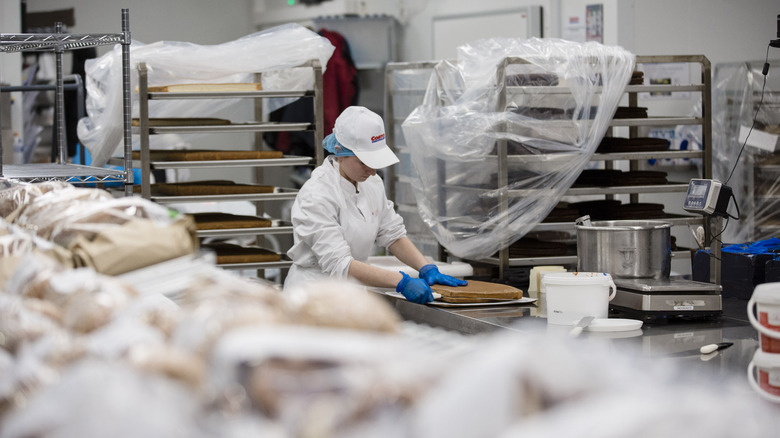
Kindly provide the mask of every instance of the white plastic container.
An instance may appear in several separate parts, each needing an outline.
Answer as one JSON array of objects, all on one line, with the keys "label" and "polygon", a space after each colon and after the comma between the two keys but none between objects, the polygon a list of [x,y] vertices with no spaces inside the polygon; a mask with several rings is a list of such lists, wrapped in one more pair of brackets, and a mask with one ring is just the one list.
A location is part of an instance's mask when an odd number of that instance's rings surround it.
[{"label": "white plastic container", "polygon": [[776,354],[768,353],[759,349],[754,354],[753,360],[749,363],[747,373],[749,383],[754,390],[758,392],[761,397],[769,401],[780,403],[780,354]]},{"label": "white plastic container", "polygon": [[547,272],[542,276],[540,289],[546,296],[547,324],[566,325],[572,325],[577,323],[582,317],[589,316],[596,318],[607,318],[609,303],[614,297],[616,293],[616,287],[610,274],[591,272]]},{"label": "white plastic container", "polygon": [[[755,329],[759,332],[760,344],[761,350],[765,352],[780,355],[780,282],[760,284],[755,288],[747,307],[748,318]],[[757,313],[758,317],[754,314]]]},{"label": "white plastic container", "polygon": [[566,269],[562,266],[536,266],[531,269],[529,276],[529,285],[528,290],[529,296],[536,297],[536,296],[540,290],[540,281],[543,273],[552,272],[566,272]]}]

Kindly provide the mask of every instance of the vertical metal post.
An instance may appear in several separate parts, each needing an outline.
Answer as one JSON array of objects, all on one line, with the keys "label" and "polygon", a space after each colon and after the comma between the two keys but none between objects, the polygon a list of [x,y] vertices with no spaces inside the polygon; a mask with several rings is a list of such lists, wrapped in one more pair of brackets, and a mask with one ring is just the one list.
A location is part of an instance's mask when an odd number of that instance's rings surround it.
[{"label": "vertical metal post", "polygon": [[[508,216],[508,154],[506,137],[502,136],[497,142],[496,147],[496,156],[498,167],[498,185],[499,195],[498,216],[499,220],[497,222],[505,225],[507,230],[509,229]],[[497,112],[502,112],[506,110],[506,69],[508,64],[512,63],[509,58],[504,58],[498,68],[495,85],[498,91]],[[499,252],[499,277],[503,280],[508,277],[509,257],[509,247],[506,237],[502,236]],[[499,134],[503,134],[507,128],[506,123],[502,122],[498,127]]]},{"label": "vertical metal post", "polygon": [[710,249],[710,283],[721,284],[721,267],[722,247],[721,236],[723,229],[723,218],[718,216],[710,216],[707,222],[709,227]]},{"label": "vertical metal post", "polygon": [[[0,176],[1,178],[3,175],[3,155],[2,134],[2,122],[0,122]],[[0,103],[0,121],[2,120],[2,106]]]},{"label": "vertical metal post", "polygon": [[703,178],[708,179],[712,179],[712,107],[711,84],[711,66],[710,62],[706,57],[702,56],[700,61],[701,63],[701,78],[704,89],[702,92],[702,115],[703,120],[702,133],[702,147],[704,151],[704,158],[706,165],[702,166],[704,173]]},{"label": "vertical metal post", "polygon": [[[386,132],[386,143],[394,153],[398,153],[395,143],[395,124],[393,98],[393,91],[394,87],[392,62],[385,65],[385,89],[384,116]],[[396,203],[396,175],[395,166],[389,166],[385,172],[385,180],[386,192],[388,199]],[[397,203],[395,207],[397,211]]]},{"label": "vertical metal post", "polygon": [[324,159],[324,152],[322,147],[322,143],[324,136],[324,117],[323,80],[323,74],[322,67],[319,60],[312,60],[312,66],[314,77],[314,94],[313,99],[315,120],[314,135],[314,145],[316,162],[316,166],[321,165]]},{"label": "vertical metal post", "polygon": [[122,9],[122,66],[123,88],[123,121],[124,135],[125,191],[125,196],[131,196],[133,193],[133,185],[134,183],[132,161],[132,142],[131,113],[132,109],[131,96],[130,71],[130,51],[131,37],[129,27],[129,9]]},{"label": "vertical metal post", "polygon": [[[146,63],[139,63],[137,68],[139,73],[139,107],[140,141],[141,175],[141,196],[146,199],[151,199],[150,177],[151,173],[150,164],[150,142],[149,138],[150,134],[148,105],[149,107],[148,90],[148,79]],[[131,151],[125,153],[131,155]]]},{"label": "vertical metal post", "polygon": [[[60,164],[67,164],[67,149],[65,145],[65,137],[64,98],[64,90],[63,73],[62,58],[64,50],[62,44],[57,44],[55,48],[56,70],[55,108],[55,131],[57,154],[56,162]],[[55,25],[55,34],[62,34],[62,23],[58,21]]]}]

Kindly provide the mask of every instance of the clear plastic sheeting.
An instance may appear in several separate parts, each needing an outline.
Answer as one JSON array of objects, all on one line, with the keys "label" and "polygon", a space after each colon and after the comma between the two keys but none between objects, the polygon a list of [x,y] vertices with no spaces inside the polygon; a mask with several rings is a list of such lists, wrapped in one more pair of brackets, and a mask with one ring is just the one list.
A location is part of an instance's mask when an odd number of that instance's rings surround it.
[{"label": "clear plastic sheeting", "polygon": [[423,104],[416,108],[403,123],[403,132],[418,174],[415,189],[419,213],[441,244],[456,256],[468,258],[488,257],[518,240],[546,217],[586,165],[605,133],[631,76],[635,60],[634,55],[619,47],[611,47],[592,42],[578,43],[555,39],[514,39],[498,38],[481,40],[459,47],[457,61],[440,61],[433,70]]},{"label": "clear plastic sheeting", "polygon": [[[131,88],[137,90],[136,65],[145,61],[149,70],[149,86],[185,83],[209,83],[254,82],[253,73],[263,73],[262,86],[264,90],[304,90],[312,88],[314,79],[310,69],[297,67],[312,59],[318,59],[323,69],[334,50],[330,42],[309,29],[296,24],[286,24],[217,45],[201,45],[185,42],[164,41],[148,44],[133,41],[130,48]],[[123,106],[122,95],[121,46],[116,46],[112,51],[86,64],[87,110],[88,117],[81,119],[78,126],[78,138],[90,152],[95,166],[102,166],[116,153],[123,139]],[[236,100],[215,100],[198,99],[154,102],[152,117],[158,111],[179,117],[208,116],[233,104]],[[274,99],[269,105],[271,110],[290,103],[293,99]],[[151,143],[153,148],[166,148],[165,135]],[[133,92],[133,114],[138,115],[137,93]],[[168,142],[181,142],[175,135]]]},{"label": "clear plastic sheeting", "polygon": [[[765,77],[762,73],[763,61],[721,64],[715,65],[713,85],[713,176],[731,187],[739,210],[740,226],[726,226],[722,236],[723,242],[740,243],[763,240],[778,235],[780,228],[780,155],[778,140],[780,136],[780,77],[775,70]],[[733,200],[728,211],[736,216]]]}]

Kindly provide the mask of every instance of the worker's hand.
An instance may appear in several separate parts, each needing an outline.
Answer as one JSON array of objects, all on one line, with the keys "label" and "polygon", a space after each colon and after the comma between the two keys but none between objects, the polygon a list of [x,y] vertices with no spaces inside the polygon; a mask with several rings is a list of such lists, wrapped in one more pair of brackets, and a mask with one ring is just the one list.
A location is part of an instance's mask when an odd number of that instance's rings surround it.
[{"label": "worker's hand", "polygon": [[425,280],[429,285],[440,284],[448,286],[464,286],[468,284],[465,280],[458,279],[454,277],[440,273],[436,265],[432,264],[426,264],[419,271],[419,277]]},{"label": "worker's hand", "polygon": [[434,300],[433,292],[427,282],[418,278],[412,278],[405,273],[401,272],[403,277],[396,287],[396,291],[400,293],[409,301],[420,304],[424,304]]}]

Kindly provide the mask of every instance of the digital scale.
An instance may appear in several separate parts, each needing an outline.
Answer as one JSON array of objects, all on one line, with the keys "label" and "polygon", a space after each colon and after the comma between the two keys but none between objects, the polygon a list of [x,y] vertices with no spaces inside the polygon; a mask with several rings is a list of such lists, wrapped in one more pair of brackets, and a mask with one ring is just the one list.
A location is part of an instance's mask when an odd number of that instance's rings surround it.
[{"label": "digital scale", "polygon": [[683,205],[683,209],[690,212],[707,215],[723,216],[724,217],[728,216],[727,209],[730,199],[733,198],[733,193],[731,188],[716,180],[706,179],[691,179]]},{"label": "digital scale", "polygon": [[[687,318],[701,318],[722,315],[722,285],[682,279],[612,278],[617,288],[616,294],[609,306],[616,311],[636,315],[643,319],[682,317]],[[728,217],[727,208],[733,196],[732,188],[716,180],[708,179],[691,179],[683,206],[686,211],[704,215]]]},{"label": "digital scale", "polygon": [[722,315],[721,286],[716,284],[680,279],[628,279],[614,278],[613,280],[617,288],[616,295],[610,303],[610,307],[617,311],[640,316],[644,319],[679,317],[689,317],[687,318],[718,316]]}]

